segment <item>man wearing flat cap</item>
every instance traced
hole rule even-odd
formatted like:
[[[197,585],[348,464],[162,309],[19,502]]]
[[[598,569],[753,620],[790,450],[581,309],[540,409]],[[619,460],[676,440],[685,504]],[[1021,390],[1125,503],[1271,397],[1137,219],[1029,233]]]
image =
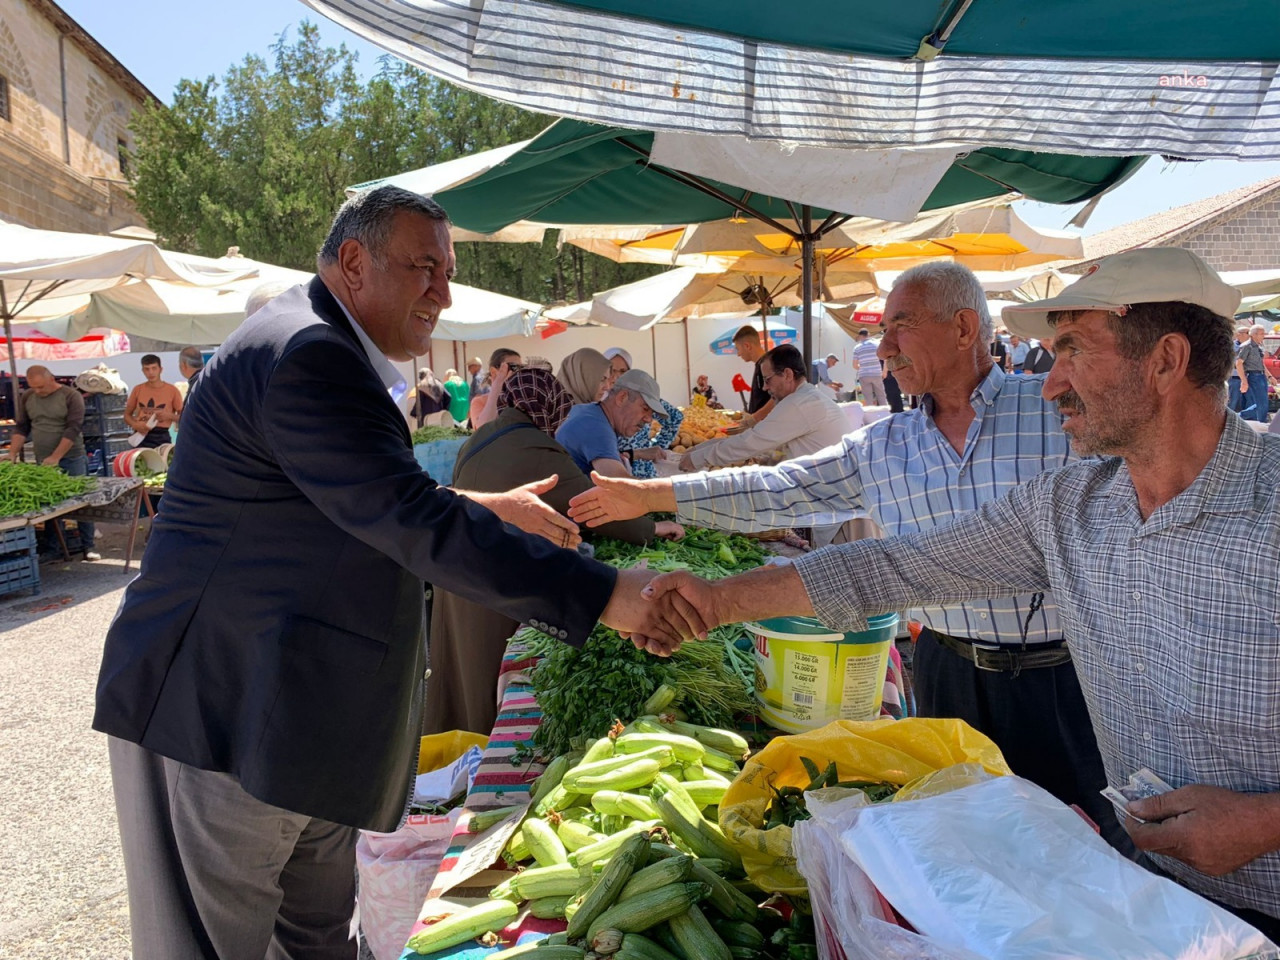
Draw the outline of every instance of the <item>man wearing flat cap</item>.
[[[1146,767],[1175,789],[1131,804],[1123,821],[1146,864],[1236,912],[1274,940],[1280,939],[1280,462],[1280,438],[1259,433],[1227,411],[1224,385],[1232,362],[1232,319],[1241,295],[1189,250],[1156,247],[1111,256],[1055,299],[1004,308],[1004,324],[1018,336],[1054,339],[1057,358],[1042,390],[1065,414],[1064,430],[1082,460],[1042,474],[952,524],[902,537],[835,546],[806,555],[792,564],[709,583],[681,573],[659,577],[644,591],[655,598],[676,589],[698,608],[708,626],[786,615],[812,615],[834,630],[861,630],[870,615],[925,604],[1051,590],[1084,693],[1109,782],[1118,787]]]

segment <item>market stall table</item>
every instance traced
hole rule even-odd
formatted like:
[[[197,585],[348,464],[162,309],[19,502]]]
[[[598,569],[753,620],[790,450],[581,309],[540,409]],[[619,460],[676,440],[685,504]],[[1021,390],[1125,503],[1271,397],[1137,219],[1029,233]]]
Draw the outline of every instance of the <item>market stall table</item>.
[[[537,662],[522,644],[514,641],[508,646],[498,680],[499,711],[473,784],[420,916],[431,916],[444,911],[435,909],[432,902],[442,898],[468,900],[486,896],[489,890],[511,874],[496,866],[503,850],[521,820],[531,798],[530,785],[545,767],[529,755],[528,745],[542,721],[542,712],[536,700],[529,672]],[[885,715],[902,717],[905,707],[899,696],[903,686],[901,663],[896,654],[891,658],[885,684]],[[517,808],[510,817],[480,834],[470,833],[470,822],[477,813],[504,808]],[[521,926],[521,931],[563,929],[563,921],[533,921],[531,926]],[[440,957],[463,954],[476,947],[473,943],[441,951]],[[424,929],[426,925],[420,921],[413,926],[412,934]],[[421,956],[406,949],[403,958],[415,958]]]
[[[137,520],[142,510],[146,510],[149,517],[153,514],[142,478],[124,478],[97,478],[92,488],[81,494],[45,508],[20,515],[0,518],[0,534],[9,534],[27,528],[30,532],[29,541],[34,544],[34,528],[36,524],[61,519],[92,522],[127,523],[130,527],[124,571],[129,570],[136,538]],[[61,528],[54,525],[65,560],[70,558]],[[33,574],[34,582],[28,583],[35,593],[39,592],[38,565]]]

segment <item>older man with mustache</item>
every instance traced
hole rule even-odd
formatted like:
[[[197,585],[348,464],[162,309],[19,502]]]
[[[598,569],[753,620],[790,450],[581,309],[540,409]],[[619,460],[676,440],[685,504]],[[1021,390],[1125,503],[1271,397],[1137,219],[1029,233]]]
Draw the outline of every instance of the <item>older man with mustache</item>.
[[[1280,944],[1280,563],[1280,439],[1259,433],[1226,410],[1223,384],[1232,362],[1231,321],[1241,295],[1192,252],[1174,248],[1150,248],[1113,255],[1054,299],[1004,308],[1005,324],[1025,336],[1054,336],[1058,358],[1042,389],[1067,417],[1062,427],[1077,454],[1098,456],[1041,475],[946,527],[890,540],[841,545],[808,555],[786,569],[763,570],[709,584],[686,575],[663,575],[645,590],[657,598],[676,589],[701,612],[706,626],[790,614],[810,614],[838,629],[858,628],[867,616],[908,603],[933,603],[1053,589],[1111,783],[1121,786],[1137,769],[1148,768],[1174,789],[1127,804],[1125,826],[1149,865],[1232,910]]]
[[[987,349],[994,331],[981,286],[970,270],[952,263],[931,263],[904,272],[887,299],[879,356],[907,393],[924,396],[920,408],[882,420],[844,438],[841,444],[772,468],[716,472],[647,482],[596,479],[597,487],[573,500],[569,516],[590,526],[655,511],[676,511],[683,522],[734,530],[758,530],[790,525],[817,526],[840,523],[865,509],[888,535],[913,533],[946,524],[1072,458],[1057,409],[1041,397],[1044,377],[1005,376]],[[1016,772],[1086,810],[1114,844],[1130,849],[1111,808],[1097,793],[1105,784],[1101,760],[1052,597],[1032,591],[1022,596],[926,606],[912,613],[924,624],[915,654],[914,679],[919,712],[927,717],[960,717],[995,740]]]

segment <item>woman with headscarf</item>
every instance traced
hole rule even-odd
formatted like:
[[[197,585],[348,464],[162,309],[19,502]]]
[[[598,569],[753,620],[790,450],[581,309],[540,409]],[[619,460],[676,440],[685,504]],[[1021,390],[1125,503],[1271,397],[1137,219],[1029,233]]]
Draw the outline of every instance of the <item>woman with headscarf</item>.
[[[591,487],[591,480],[579,470],[568,453],[552,438],[574,403],[562,384],[547,369],[523,368],[507,376],[499,391],[497,419],[477,430],[459,452],[454,469],[454,488],[484,492],[506,491],[557,474],[559,482],[541,498],[566,516],[569,499]],[[507,642],[520,624],[459,596],[436,589],[431,619],[430,666],[425,710],[426,733],[463,729],[486,734],[491,731],[497,710],[496,684]],[[607,524],[593,531],[637,544],[660,536],[679,537],[684,530],[676,523],[642,517],[629,521]]]
[[[692,396],[702,396],[705,400],[707,406],[713,409],[723,409],[723,405],[718,400],[715,389],[710,385],[708,376],[705,374],[700,374],[697,378],[696,384],[692,389]]]
[[[620,347],[612,347],[604,351],[603,356],[610,361],[609,389],[611,389],[619,376],[631,368],[632,364],[632,358],[628,351]]]
[[[565,357],[557,376],[558,380],[567,391],[575,404],[593,403],[601,400],[609,386],[610,362],[603,354],[591,348],[582,348]]]

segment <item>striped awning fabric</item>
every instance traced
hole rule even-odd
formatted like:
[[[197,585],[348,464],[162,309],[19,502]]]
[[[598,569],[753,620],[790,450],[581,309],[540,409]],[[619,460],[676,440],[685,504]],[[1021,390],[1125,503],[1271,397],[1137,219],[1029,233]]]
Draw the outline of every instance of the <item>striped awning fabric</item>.
[[[1161,154],[1191,159],[1280,159],[1280,5],[1271,0],[1229,0],[1222,4],[1159,5],[1150,0],[1080,0],[1072,4],[1026,4],[1016,23],[980,21],[1007,5],[975,3],[962,17],[944,54],[926,62],[910,55],[933,22],[916,23],[926,5],[914,1],[871,12],[865,4],[823,5],[828,12],[805,31],[789,19],[818,11],[810,0],[788,5],[741,0],[736,4],[609,0],[303,0],[313,8],[399,57],[452,82],[532,110],[635,129],[733,135],[814,145],[868,148],[974,145],[1093,155]],[[758,25],[771,10],[780,23],[775,35],[814,44],[772,42]],[[1025,19],[1055,15],[1062,21],[1057,32],[1029,28]],[[859,48],[859,17],[875,20],[860,32],[872,38]],[[1219,59],[1187,59],[1197,50]]]

